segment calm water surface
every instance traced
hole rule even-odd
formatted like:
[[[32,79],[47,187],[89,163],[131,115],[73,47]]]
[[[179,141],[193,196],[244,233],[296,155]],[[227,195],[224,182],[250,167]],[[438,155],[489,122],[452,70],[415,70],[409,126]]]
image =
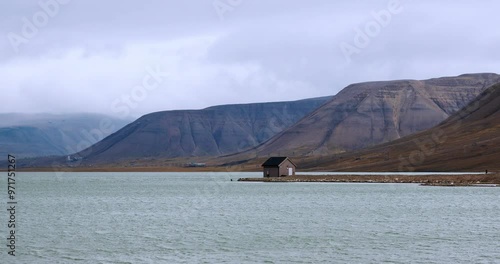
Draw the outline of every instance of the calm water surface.
[[[52,173],[19,173],[17,177],[18,221],[17,257],[7,256],[7,248],[3,246],[1,263],[500,263],[500,188],[466,187],[423,187],[411,184],[343,184],[321,183],[257,183],[229,181],[261,174],[227,173],[67,173],[60,175]],[[2,237],[6,237],[7,212],[0,214]]]

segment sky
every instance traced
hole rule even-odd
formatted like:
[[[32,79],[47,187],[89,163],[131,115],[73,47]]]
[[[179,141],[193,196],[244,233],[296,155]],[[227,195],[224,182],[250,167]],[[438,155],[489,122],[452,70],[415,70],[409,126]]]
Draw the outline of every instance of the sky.
[[[137,117],[151,112],[180,109],[201,109],[212,105],[294,100],[335,94],[351,83],[399,79],[420,79],[483,72],[500,73],[500,33],[498,29],[500,2],[492,0],[477,1],[451,0],[365,0],[147,0],[135,1],[59,0],[1,1],[0,7],[0,89],[2,97],[0,113],[69,113],[84,112],[101,113],[124,118]]]

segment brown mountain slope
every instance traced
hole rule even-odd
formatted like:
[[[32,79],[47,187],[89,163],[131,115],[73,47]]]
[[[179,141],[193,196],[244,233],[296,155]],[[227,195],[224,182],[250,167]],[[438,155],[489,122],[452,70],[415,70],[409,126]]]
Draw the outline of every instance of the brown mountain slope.
[[[486,74],[471,74],[420,81],[412,80],[405,80],[354,84],[347,87],[321,107],[302,119],[293,126],[278,134],[258,147],[242,154],[250,157],[276,155],[301,156],[310,155],[325,155],[361,149],[397,139],[435,126],[466,105],[488,87],[500,81],[500,75],[484,73]]]
[[[309,158],[298,162],[302,167],[317,170],[340,171],[482,171],[486,170],[493,171],[500,171],[500,84],[496,84],[485,91],[467,106],[436,127],[398,140],[361,151],[333,156],[313,159]]]

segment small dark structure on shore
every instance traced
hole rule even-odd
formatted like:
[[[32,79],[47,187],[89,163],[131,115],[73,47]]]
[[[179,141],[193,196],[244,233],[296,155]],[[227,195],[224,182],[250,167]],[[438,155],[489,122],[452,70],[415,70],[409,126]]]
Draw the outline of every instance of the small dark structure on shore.
[[[190,162],[192,163],[185,164],[184,167],[206,167],[206,164],[204,163],[198,163]]]
[[[263,170],[263,176],[266,177],[273,177],[290,176],[295,175],[296,169],[296,165],[287,157],[272,157],[262,164]]]

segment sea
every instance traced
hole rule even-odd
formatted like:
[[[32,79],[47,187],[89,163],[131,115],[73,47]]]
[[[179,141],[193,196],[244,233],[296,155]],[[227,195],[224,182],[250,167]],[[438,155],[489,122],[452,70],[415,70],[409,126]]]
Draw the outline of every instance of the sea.
[[[261,173],[200,172],[192,173],[105,173],[18,172],[16,178],[15,203],[15,256],[9,255],[10,248],[4,242],[0,250],[0,263],[500,263],[500,188],[486,187],[428,187],[414,184],[340,183],[282,183],[238,182],[240,177],[259,177]],[[0,234],[4,241],[8,241],[10,210],[0,212]],[[8,209],[7,180],[1,180],[4,208]]]

